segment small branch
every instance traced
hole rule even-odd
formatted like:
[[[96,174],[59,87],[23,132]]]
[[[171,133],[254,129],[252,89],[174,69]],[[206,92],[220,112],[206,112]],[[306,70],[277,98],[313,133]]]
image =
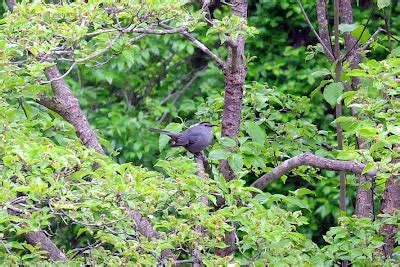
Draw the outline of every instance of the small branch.
[[[90,249],[95,248],[102,244],[102,241],[98,240],[97,241],[91,244],[90,244],[87,246],[81,248],[77,248],[72,251],[75,251],[74,255],[70,258],[73,259],[80,254],[81,254],[86,251]]]
[[[225,62],[221,59],[208,48],[202,43],[194,37],[186,30],[180,32],[183,36],[191,42],[198,48],[206,54],[212,59],[213,59],[216,64],[220,67],[224,69],[225,69]],[[163,23],[160,23],[160,26],[166,29],[172,30],[173,28]]]
[[[382,28],[378,28],[370,38],[369,38],[364,47],[362,47],[363,52],[364,51],[367,50],[372,43],[377,39],[378,34],[382,32],[386,32],[387,31]]]
[[[48,84],[58,80],[62,79],[68,75],[73,69],[77,63],[78,62],[74,62],[66,72],[62,75],[56,78],[49,80],[45,81],[42,81],[39,83],[44,84]]]
[[[317,168],[329,170],[342,171],[351,172],[357,174],[361,174],[366,164],[357,163],[353,161],[348,161],[327,159],[322,157],[317,156],[311,153],[307,152],[296,156],[290,159],[286,160],[276,167],[267,173],[262,176],[251,185],[261,190],[265,188],[266,186],[287,173],[291,171],[291,170],[300,166],[311,166]],[[374,176],[377,172],[377,170],[373,170],[364,175],[370,176]]]
[[[303,6],[300,0],[297,0],[297,2],[303,14],[308,25],[320,43],[323,47],[328,57],[333,59],[335,58],[330,49],[329,49],[321,38],[316,31],[312,25],[312,24],[306,12],[305,11]]]
[[[193,83],[198,77],[199,73],[197,72],[196,72],[189,81],[184,87],[181,91],[176,92],[175,96],[172,102],[172,105],[175,105],[176,103],[183,94],[190,88]],[[163,113],[163,115],[159,118],[158,122],[159,124],[162,123],[165,118],[169,112],[168,110]]]
[[[339,28],[340,18],[340,11],[339,0],[334,0],[334,31],[335,39],[334,52],[334,56],[338,61],[335,68],[335,82],[341,82],[342,66],[342,62],[340,56]],[[340,171],[339,176],[340,174],[340,194],[339,205],[341,210],[344,211],[346,210],[346,174],[344,171]],[[343,131],[341,125],[338,123],[336,123],[337,137],[338,150],[343,150]],[[335,117],[338,118],[342,116],[342,105],[341,101],[336,104],[335,111]]]
[[[181,33],[186,31],[188,30],[184,27],[179,27],[181,28],[172,28],[163,30],[151,29],[139,29],[129,30],[128,28],[127,32],[141,33],[148,34],[164,35],[168,34]]]
[[[128,43],[131,45],[137,42],[148,35],[149,34],[143,33],[129,40]]]
[[[208,179],[208,178],[205,171],[205,166],[204,162],[206,161],[206,157],[204,153],[205,152],[193,153],[195,163],[196,163],[198,170],[198,176],[204,180]],[[203,264],[200,256],[201,252],[200,250],[196,248],[193,253],[194,258],[194,262],[193,266],[203,266]],[[200,225],[196,225],[195,227],[196,233],[197,231],[201,237],[204,233],[204,229]],[[209,203],[207,197],[201,197],[200,200],[201,204],[208,207]],[[198,240],[195,245],[198,246]]]
[[[221,59],[208,48],[202,43],[191,35],[189,32],[185,31],[186,32],[182,32],[182,35],[191,42],[198,48],[210,57],[217,65],[223,69],[227,68],[226,67],[225,62]]]
[[[234,73],[236,71],[238,62],[238,45],[236,41],[235,41],[229,36],[226,41],[227,45],[230,47],[231,51],[231,63],[230,68],[232,73]]]

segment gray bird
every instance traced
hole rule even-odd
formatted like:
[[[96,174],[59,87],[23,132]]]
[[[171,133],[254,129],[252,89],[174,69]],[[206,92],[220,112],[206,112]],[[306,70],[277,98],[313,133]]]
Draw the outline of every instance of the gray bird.
[[[211,130],[214,125],[208,122],[201,122],[199,124],[179,133],[166,131],[164,130],[153,128],[149,128],[150,131],[168,135],[171,139],[171,146],[175,147],[182,146],[190,152],[194,154],[200,152],[209,145],[210,145],[213,137],[212,131]]]

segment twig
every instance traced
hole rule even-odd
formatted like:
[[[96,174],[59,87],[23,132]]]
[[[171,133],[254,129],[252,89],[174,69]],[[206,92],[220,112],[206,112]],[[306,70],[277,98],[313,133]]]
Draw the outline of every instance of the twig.
[[[176,92],[175,98],[173,99],[172,104],[175,105],[178,100],[190,87],[197,78],[198,78],[199,72],[196,72],[186,85],[184,87],[181,91]],[[158,122],[159,124],[162,123],[165,118],[169,112],[168,110],[163,113],[163,115],[159,118]]]
[[[10,254],[11,254],[10,250],[9,250],[3,241],[4,240],[0,238],[0,242],[3,246],[9,255]]]
[[[77,248],[72,250],[75,251],[76,251],[71,258],[72,259],[73,259],[80,254],[86,251],[87,250],[97,247],[102,244],[102,241],[99,240],[82,248]]]
[[[48,84],[58,80],[62,79],[68,75],[73,69],[77,63],[78,62],[74,62],[66,72],[62,75],[56,78],[49,80],[45,81],[42,81],[39,83],[44,84]]]
[[[221,59],[215,54],[206,46],[194,37],[186,30],[179,32],[191,42],[198,48],[206,54],[212,59],[213,59],[216,64],[223,69],[227,68],[225,62]],[[173,29],[173,28],[163,23],[160,23],[160,26],[167,29]]]

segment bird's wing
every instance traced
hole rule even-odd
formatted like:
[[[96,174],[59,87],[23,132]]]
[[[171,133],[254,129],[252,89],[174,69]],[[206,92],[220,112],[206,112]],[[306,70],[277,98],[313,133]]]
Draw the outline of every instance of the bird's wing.
[[[178,134],[180,135],[175,136],[175,138],[171,136],[171,145],[174,146],[185,146],[189,144],[189,138],[186,136],[182,134]]]
[[[197,132],[192,132],[190,135],[190,137],[188,141],[188,145],[190,145],[198,143],[200,140],[201,139],[203,138],[202,134]]]

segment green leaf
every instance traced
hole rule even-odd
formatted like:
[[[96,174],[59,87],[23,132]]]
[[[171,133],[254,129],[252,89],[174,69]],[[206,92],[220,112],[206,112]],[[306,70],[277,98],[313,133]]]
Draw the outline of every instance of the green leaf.
[[[330,71],[327,69],[323,69],[321,70],[316,71],[310,74],[312,75],[312,76],[317,78],[320,77],[328,75],[330,75]]]
[[[236,147],[237,144],[236,144],[235,140],[231,139],[233,138],[227,137],[223,137],[221,138],[221,142],[223,146],[223,147],[227,147],[231,148],[232,147]]]
[[[357,30],[358,24],[339,24],[339,31],[342,33],[347,32],[351,32],[355,30],[356,28]]]
[[[386,7],[390,5],[391,4],[391,0],[377,0],[377,5],[379,9],[385,8]]]
[[[338,156],[337,154],[337,159],[344,160],[354,160],[354,159],[359,157],[359,153],[355,151],[347,150],[342,150],[344,151],[339,151]]]
[[[329,80],[322,80],[319,86],[311,92],[310,97],[313,98],[318,94],[320,93],[320,89],[326,85],[332,82],[333,80],[331,79]]]
[[[240,172],[242,168],[244,163],[244,159],[243,159],[242,155],[238,154],[232,154],[228,159],[228,160],[230,166],[234,172],[236,174]]]
[[[362,172],[362,175],[367,173],[375,168],[375,164],[374,162],[370,162],[366,164]]]
[[[159,140],[159,147],[160,153],[169,141],[171,139],[167,135],[161,134]],[[166,130],[174,132],[180,132],[182,129],[182,125],[177,123],[169,123],[165,129]]]
[[[209,159],[212,160],[219,160],[226,159],[228,158],[230,154],[231,153],[224,149],[214,149],[216,150],[212,150],[209,154]]]
[[[357,69],[353,69],[348,72],[347,73],[348,76],[357,77],[371,77],[371,75],[367,73],[366,72],[365,70]]]
[[[267,137],[266,133],[265,132],[260,126],[255,123],[250,121],[246,121],[244,125],[246,132],[249,134],[253,141],[264,146],[265,140]]]
[[[325,100],[333,107],[335,107],[340,96],[342,95],[344,88],[343,84],[340,82],[336,82],[338,83],[332,83],[326,86],[326,87],[323,94]]]
[[[311,195],[316,195],[315,192],[307,188],[302,188],[298,189],[292,192],[296,196]]]
[[[368,29],[365,29],[364,31],[364,26],[360,25],[355,30],[351,32],[351,35],[357,39],[359,39],[362,44],[365,45],[365,44],[369,39],[371,36]]]

